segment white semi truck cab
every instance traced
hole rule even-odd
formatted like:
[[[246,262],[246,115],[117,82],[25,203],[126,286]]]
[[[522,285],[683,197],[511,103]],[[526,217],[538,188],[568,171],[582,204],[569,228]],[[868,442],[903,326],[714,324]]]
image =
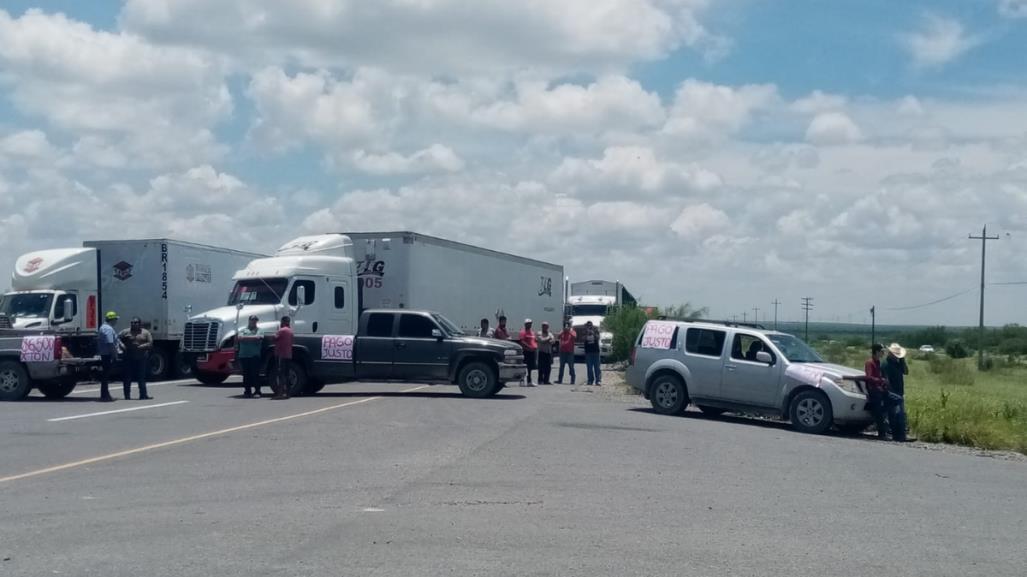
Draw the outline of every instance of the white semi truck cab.
[[[578,335],[575,351],[577,355],[584,355],[583,330],[588,322],[592,322],[594,326],[601,327],[604,320],[610,309],[618,304],[616,296],[600,295],[579,295],[568,297],[568,312],[572,326]],[[611,353],[612,349],[613,334],[608,331],[600,331],[600,354],[605,357]]]
[[[18,258],[12,276],[12,290],[0,297],[0,328],[28,329],[61,333],[93,332],[97,329],[99,321],[98,267],[97,250],[93,248],[72,248],[44,250],[28,253]]]
[[[277,329],[282,316],[290,316],[295,335],[355,334],[359,317],[357,270],[352,240],[342,233],[300,237],[284,245],[271,257],[254,260],[233,276],[235,283],[226,305],[194,316],[186,323],[182,346],[185,352],[197,355],[197,369],[194,374],[201,382],[212,383],[224,381],[231,372],[230,368],[233,360],[236,331],[247,324],[249,316],[256,315],[259,319],[258,325],[262,332],[272,333]]]

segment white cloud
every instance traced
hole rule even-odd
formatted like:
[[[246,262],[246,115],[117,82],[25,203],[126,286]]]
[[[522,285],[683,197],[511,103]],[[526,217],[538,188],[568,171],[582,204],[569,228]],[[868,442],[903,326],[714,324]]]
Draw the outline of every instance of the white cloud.
[[[670,227],[680,238],[688,240],[702,240],[706,237],[726,234],[731,223],[731,220],[726,213],[707,204],[704,203],[685,207],[671,224]]]
[[[367,173],[382,175],[413,174],[436,172],[456,172],[462,170],[464,166],[463,160],[450,148],[439,144],[434,144],[429,147],[416,152],[408,156],[395,153],[375,154],[360,150],[352,154],[351,162],[356,168]]]
[[[663,130],[665,134],[687,139],[700,139],[721,138],[737,132],[747,123],[755,112],[769,107],[779,101],[776,87],[769,85],[745,85],[737,88],[689,79],[681,84],[677,90],[669,118]]]
[[[810,123],[806,132],[806,140],[816,145],[832,145],[853,143],[862,139],[862,132],[853,120],[843,113],[832,112],[818,114]]]
[[[933,14],[928,14],[924,18],[918,31],[905,34],[900,37],[911,57],[915,66],[924,68],[931,67],[939,67],[957,59],[965,53],[982,43],[983,39],[977,36],[967,34],[963,26],[958,20]]]
[[[720,175],[694,164],[681,164],[658,159],[654,150],[646,147],[627,146],[623,147],[610,147],[604,150],[602,158],[596,159],[565,158],[549,178],[554,187],[584,198],[625,199],[636,197],[681,197],[714,191],[723,185]]]
[[[1006,18],[1027,18],[1027,0],[999,0],[998,5],[998,10],[1000,15]]]
[[[823,92],[819,90],[815,90],[807,96],[793,102],[789,107],[794,111],[805,114],[814,114],[827,111],[834,111],[844,109],[848,103],[848,99],[844,95],[831,94]]]

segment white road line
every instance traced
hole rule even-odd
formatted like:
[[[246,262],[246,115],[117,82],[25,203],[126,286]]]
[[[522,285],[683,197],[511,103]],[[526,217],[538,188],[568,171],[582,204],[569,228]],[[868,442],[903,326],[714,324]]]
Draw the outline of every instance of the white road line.
[[[164,381],[152,383],[147,383],[147,388],[164,385],[171,385],[186,384],[196,382],[194,379],[182,379],[178,380]],[[91,387],[91,388],[81,389],[76,388],[71,394],[83,394],[96,393],[100,391],[100,386]],[[122,381],[119,379],[112,379],[109,384],[110,390],[115,391],[119,390],[122,385]],[[134,381],[132,385],[136,385]]]
[[[172,402],[150,405],[107,411],[90,413],[64,417],[48,419],[47,422],[57,422],[92,417],[149,409],[183,404],[190,402],[187,400],[181,400]]]

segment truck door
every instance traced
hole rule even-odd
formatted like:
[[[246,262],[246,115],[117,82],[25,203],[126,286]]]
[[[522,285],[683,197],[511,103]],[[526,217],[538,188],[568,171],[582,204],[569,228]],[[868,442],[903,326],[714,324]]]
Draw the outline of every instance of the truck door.
[[[329,278],[328,284],[331,295],[331,302],[323,321],[326,326],[320,327],[320,332],[325,334],[342,335],[356,335],[354,319],[359,315],[356,302],[356,294],[352,293],[350,283],[345,279],[337,278]]]
[[[363,334],[358,335],[354,356],[356,363],[356,378],[381,379],[388,379],[392,377],[393,363],[395,355],[394,328],[396,315],[391,313],[370,313]]]
[[[780,372],[776,366],[777,359],[772,350],[759,335],[737,331],[733,336],[730,356],[724,364],[724,372],[720,396],[726,400],[749,405],[772,407],[779,406],[777,397],[779,393]],[[756,360],[756,354],[761,351],[770,353],[773,360],[770,364]]]
[[[685,357],[684,361],[691,374],[691,378],[687,383],[689,393],[692,397],[701,398],[717,398],[720,394],[722,376],[724,368],[723,350],[726,337],[726,331],[713,329],[693,327],[686,330],[685,345]]]
[[[406,380],[444,380],[448,377],[450,343],[444,338],[435,335],[444,335],[440,327],[428,316],[415,313],[401,314],[395,343],[396,351],[393,372],[394,377]]]

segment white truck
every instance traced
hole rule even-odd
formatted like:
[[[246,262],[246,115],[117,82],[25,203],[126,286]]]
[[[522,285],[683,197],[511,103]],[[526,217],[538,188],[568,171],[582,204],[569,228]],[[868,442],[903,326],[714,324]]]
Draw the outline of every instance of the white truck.
[[[127,328],[130,317],[138,317],[154,337],[155,346],[150,358],[150,379],[168,378],[175,373],[188,375],[192,367],[180,354],[179,348],[185,323],[193,310],[204,310],[222,303],[232,286],[234,272],[261,255],[167,239],[86,241],[81,248],[50,249],[28,253],[18,258],[12,276],[11,291],[0,297],[0,328],[15,329],[24,334],[50,334],[63,337],[66,344],[81,343],[84,349],[68,351],[77,358],[92,356],[90,339],[72,339],[67,337],[95,334],[105,311],[116,310]]]
[[[356,335],[361,311],[368,309],[412,309],[438,311],[467,333],[476,330],[482,317],[494,321],[500,315],[508,315],[511,330],[515,334],[524,318],[532,318],[537,328],[544,320],[557,328],[560,324],[564,299],[561,288],[564,269],[560,266],[411,232],[366,232],[362,233],[337,233],[300,237],[282,246],[273,257],[255,260],[234,276],[236,282],[226,305],[195,316],[186,325],[182,349],[197,356],[194,377],[205,383],[221,383],[233,372],[234,340],[237,327],[251,315],[259,316],[261,330],[274,332],[282,315],[292,316],[296,336]]]
[[[590,280],[570,284],[570,294],[567,299],[566,313],[578,335],[575,354],[584,356],[583,329],[589,321],[595,326],[600,328],[611,307],[626,305],[637,304],[635,297],[618,281]],[[600,354],[605,358],[612,351],[613,335],[610,331],[600,331]]]

